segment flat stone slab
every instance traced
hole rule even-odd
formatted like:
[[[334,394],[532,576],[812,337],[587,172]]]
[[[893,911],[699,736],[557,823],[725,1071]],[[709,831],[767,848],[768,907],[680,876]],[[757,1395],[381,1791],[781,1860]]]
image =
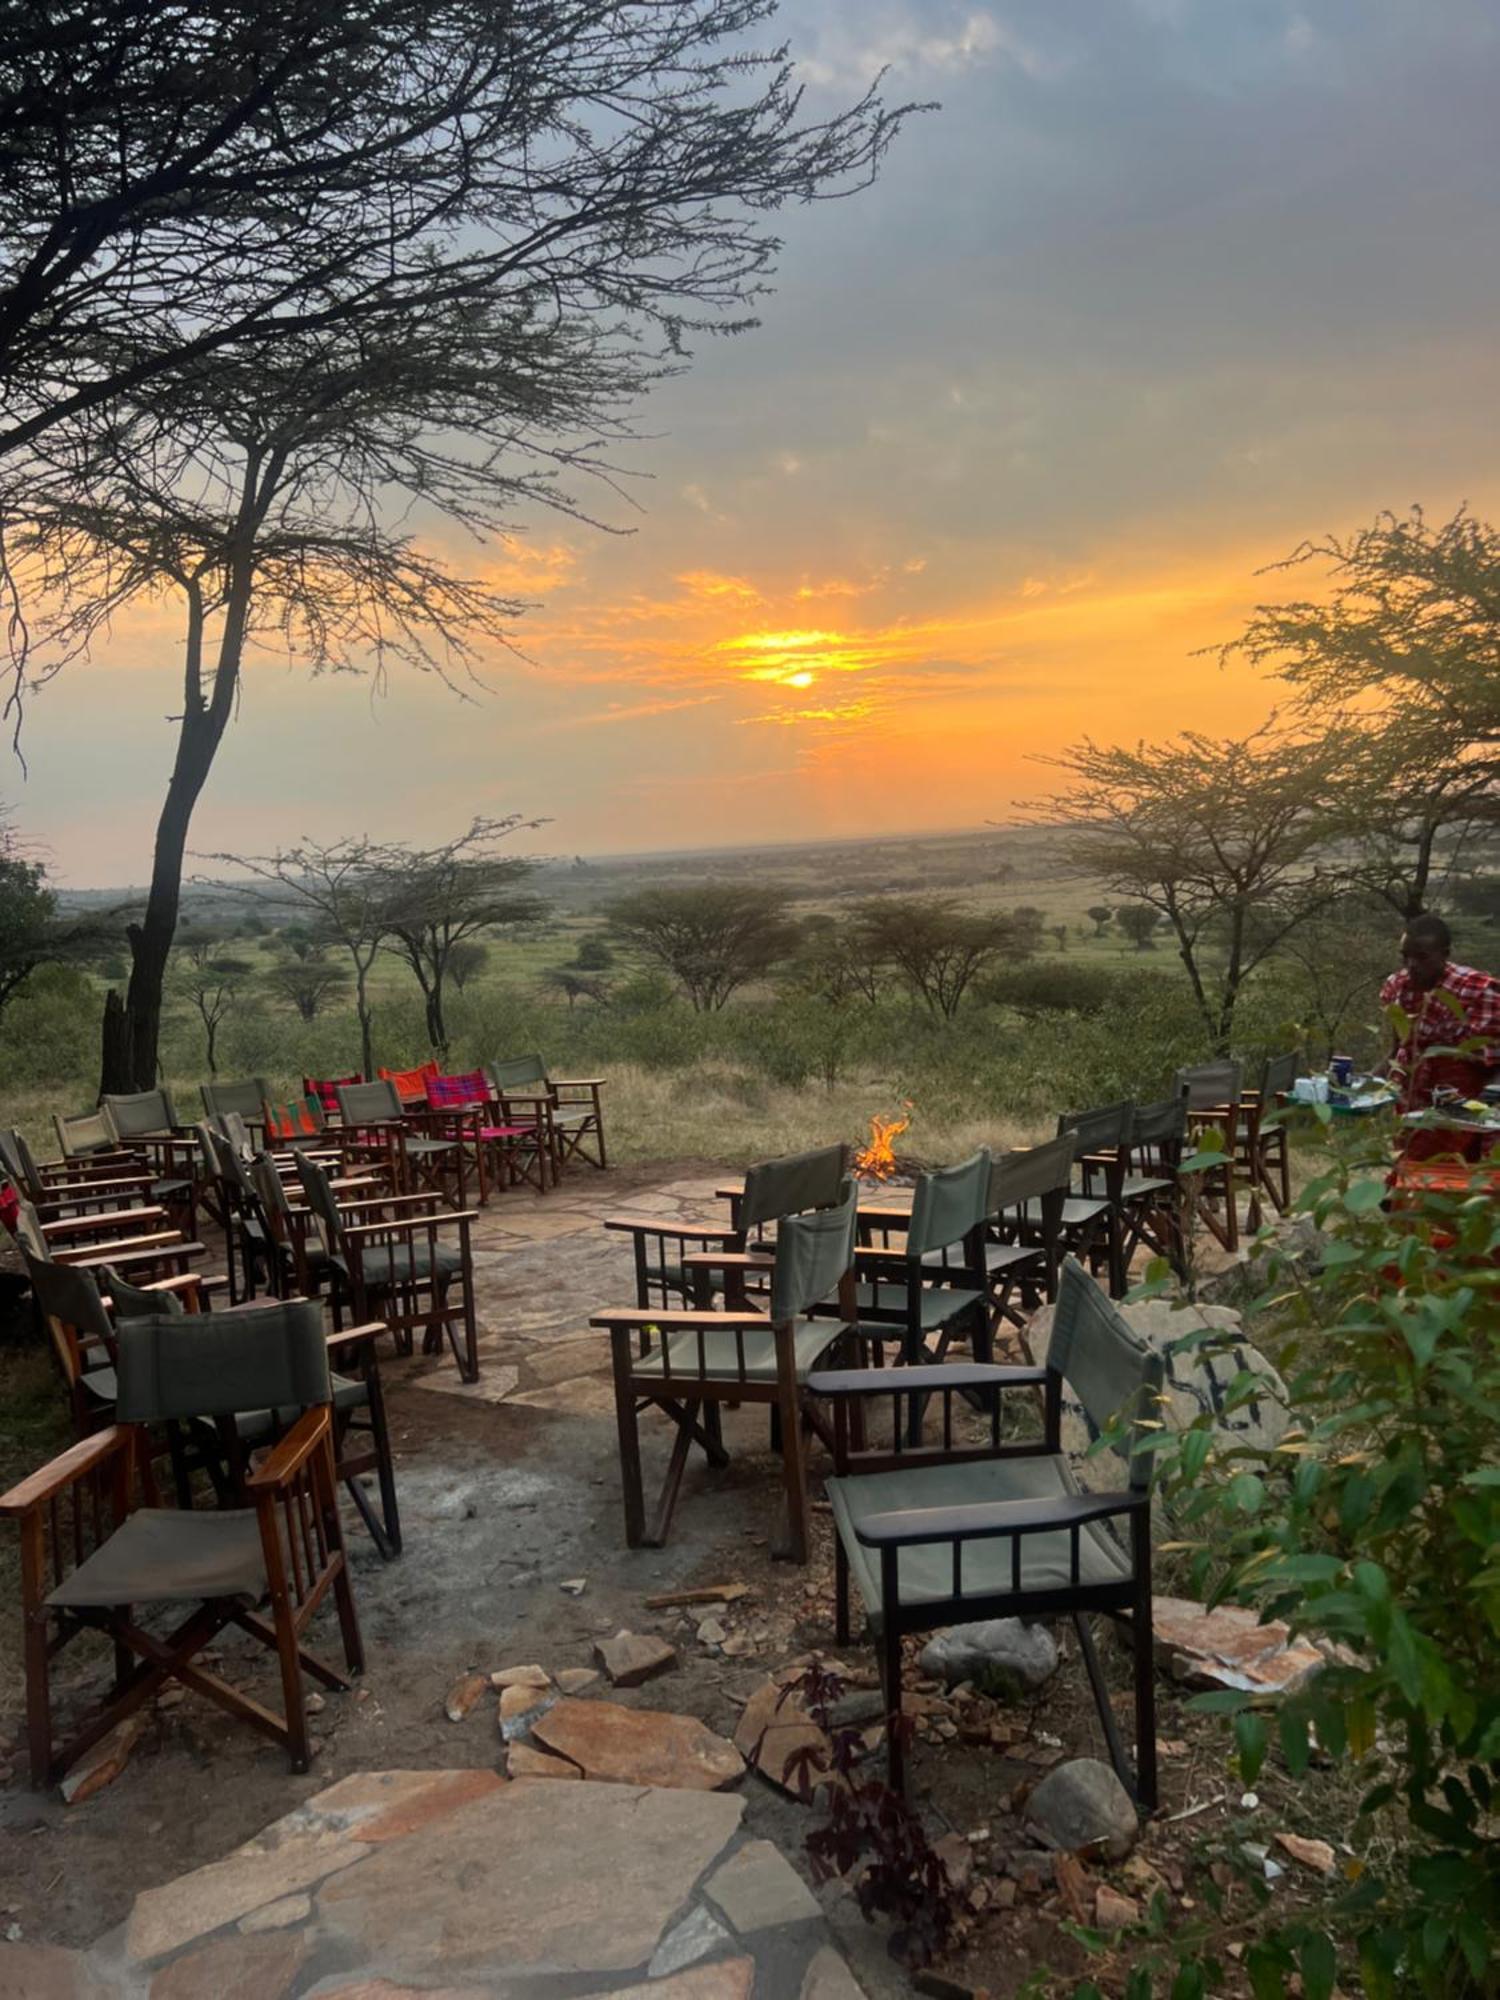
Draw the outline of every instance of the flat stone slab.
[[[1194,1601],[1156,1595],[1152,1600],[1155,1646],[1174,1676],[1189,1683],[1263,1694],[1290,1693],[1306,1684],[1325,1664],[1323,1655],[1309,1643],[1293,1639],[1287,1626],[1281,1622],[1259,1623],[1254,1611],[1226,1604],[1211,1611]]]
[[[706,1894],[741,1936],[774,1927],[817,1919],[821,1914],[820,1907],[801,1877],[770,1841],[760,1840],[747,1843],[717,1869],[706,1885]]]
[[[596,1644],[595,1659],[615,1687],[633,1687],[674,1668],[677,1663],[676,1650],[669,1642],[657,1636],[620,1630],[613,1637]]]
[[[820,1784],[832,1747],[827,1736],[809,1716],[796,1689],[789,1690],[774,1680],[767,1680],[749,1699],[741,1713],[734,1735],[735,1748],[770,1782],[800,1798],[803,1773],[811,1786]]]
[[[586,1779],[655,1788],[717,1791],[736,1782],[744,1773],[744,1760],[734,1746],[694,1717],[626,1707],[614,1703],[562,1699],[532,1726],[533,1741],[578,1766]]]

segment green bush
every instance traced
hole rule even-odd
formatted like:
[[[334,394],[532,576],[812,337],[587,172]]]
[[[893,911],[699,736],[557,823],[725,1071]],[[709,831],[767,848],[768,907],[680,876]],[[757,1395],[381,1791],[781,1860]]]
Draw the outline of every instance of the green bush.
[[[1161,1447],[1176,1514],[1200,1538],[1196,1581],[1328,1646],[1328,1663],[1306,1690],[1283,1700],[1273,1717],[1236,1695],[1202,1697],[1200,1706],[1232,1711],[1242,1777],[1252,1783],[1272,1740],[1294,1775],[1306,1771],[1314,1752],[1347,1766],[1364,1789],[1349,1836],[1357,1855],[1328,1922],[1268,1932],[1246,1957],[1257,2000],[1285,1991],[1295,1971],[1308,2000],[1323,2000],[1356,1970],[1369,2000],[1411,1992],[1453,1999],[1500,1993],[1500,1844],[1494,1837],[1500,1758],[1500,1221],[1481,1171],[1470,1192],[1404,1197],[1396,1213],[1385,1209],[1388,1134],[1341,1135],[1299,1204],[1327,1237],[1316,1273],[1280,1272],[1274,1302],[1294,1427],[1273,1453],[1241,1444],[1219,1451],[1205,1423]],[[1232,1402],[1265,1395],[1263,1379],[1237,1384]]]

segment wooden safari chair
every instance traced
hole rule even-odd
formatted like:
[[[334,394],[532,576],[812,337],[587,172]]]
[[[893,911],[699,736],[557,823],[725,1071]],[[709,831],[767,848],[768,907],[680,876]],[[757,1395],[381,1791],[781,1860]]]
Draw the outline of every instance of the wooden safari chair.
[[[330,1374],[335,1471],[383,1559],[389,1560],[401,1552],[401,1532],[394,1471],[379,1363],[378,1342],[390,1333],[383,1321],[338,1330],[326,1338],[327,1353],[340,1372]],[[204,1465],[218,1494],[243,1496],[253,1452],[267,1448],[294,1424],[301,1411],[293,1409],[249,1409],[212,1423],[194,1419],[188,1442],[197,1449],[189,1459],[171,1428],[175,1462]],[[134,1287],[108,1268],[103,1273],[113,1320],[203,1310],[198,1292]],[[379,1512],[366,1488],[365,1475],[375,1473],[379,1497]]]
[[[299,1301],[244,1312],[127,1320],[119,1326],[117,1423],[75,1445],[0,1497],[0,1515],[19,1524],[28,1746],[32,1783],[40,1789],[54,1782],[86,1751],[171,1681],[178,1681],[284,1745],[293,1770],[306,1771],[310,1754],[303,1676],[340,1690],[363,1668],[363,1652],[335,1495],[328,1365],[320,1312]],[[146,1426],[172,1419],[210,1418],[256,1407],[295,1409],[302,1413],[246,1481],[246,1507],[212,1512],[159,1507]],[[114,1645],[114,1690],[95,1715],[64,1742],[55,1737],[51,1680],[56,1652],[82,1633],[100,1633]],[[211,1671],[200,1657],[232,1625],[273,1651],[280,1668],[281,1713]],[[330,1596],[337,1610],[348,1675],[306,1651],[304,1640],[315,1613]],[[140,1607],[162,1607],[171,1627],[141,1618]]]
[[[1020,1335],[1023,1348],[1028,1320],[1044,1301],[1055,1300],[1061,1253],[1061,1217],[1071,1191],[1071,1175],[1076,1146],[1075,1134],[1067,1133],[1043,1144],[992,1156],[983,1237],[984,1266],[991,1337],[1007,1321]]]
[[[699,1306],[675,1309],[618,1307],[594,1314],[590,1323],[610,1332],[627,1545],[661,1547],[667,1540],[691,1446],[698,1443],[712,1467],[727,1464],[719,1414],[723,1404],[766,1404],[778,1414],[787,1526],[774,1551],[802,1564],[809,1554],[805,1435],[817,1422],[804,1391],[813,1367],[852,1333],[855,1312],[853,1266],[857,1189],[848,1179],[837,1205],[784,1218],[778,1226],[767,1311]],[[652,1406],[665,1412],[677,1430],[654,1520],[646,1522],[638,1415]],[[832,1300],[838,1301],[835,1317],[815,1319],[809,1315]]]
[[[410,1353],[420,1328],[423,1353],[439,1353],[446,1337],[464,1382],[477,1381],[479,1370],[470,1231],[475,1212],[450,1210],[432,1193],[381,1195],[342,1202],[324,1169],[305,1154],[297,1154],[296,1167],[326,1255],[334,1324],[340,1327],[346,1307],[358,1323],[379,1317],[394,1333],[399,1352]]]
[[[24,1135],[18,1129],[0,1130],[0,1166],[10,1176],[20,1195],[30,1201],[41,1221],[51,1221],[68,1214],[146,1204],[151,1198],[151,1176],[138,1166],[126,1171],[80,1175],[69,1167],[45,1169],[37,1161]]]
[[[936,1366],[904,1371],[813,1372],[810,1394],[833,1406],[835,1468],[826,1485],[836,1529],[836,1629],[840,1646],[850,1641],[850,1583],[858,1590],[878,1652],[887,1708],[890,1785],[904,1790],[904,1756],[900,1727],[902,1645],[905,1635],[990,1618],[1072,1616],[1114,1769],[1145,1810],[1157,1799],[1153,1664],[1149,1457],[1134,1450],[1155,1426],[1164,1363],[1135,1333],[1099,1287],[1071,1257],[1064,1263],[1046,1364],[1038,1367]],[[1133,1773],[1126,1759],[1089,1624],[1101,1612],[1125,1624],[1131,1638],[1137,1751]],[[1059,1438],[1064,1388],[1082,1403],[1092,1428],[1109,1436],[1122,1462],[1117,1483],[1105,1491],[1081,1491]],[[1032,1398],[1041,1389],[1045,1426],[1041,1439],[1007,1440],[1001,1431],[1002,1397],[1013,1390]],[[920,1398],[942,1407],[940,1441],[903,1440],[903,1412]],[[892,1398],[890,1444],[869,1445],[866,1405],[882,1395]],[[988,1410],[988,1438],[954,1425],[958,1397],[981,1397]]]
[[[1188,1232],[1186,1191],[1180,1170],[1186,1136],[1186,1103],[1179,1095],[1152,1104],[1133,1106],[1126,1153],[1126,1171],[1120,1186],[1122,1225],[1121,1261],[1128,1276],[1133,1255],[1140,1246],[1167,1260],[1180,1278],[1187,1279]]]
[[[960,1165],[924,1173],[917,1180],[909,1212],[878,1203],[860,1204],[861,1236],[879,1233],[882,1244],[862,1243],[856,1258],[859,1280],[856,1295],[861,1333],[879,1353],[886,1341],[894,1341],[903,1366],[942,1359],[953,1339],[966,1334],[976,1359],[990,1359],[988,1292],[984,1238],[989,1199],[991,1154],[982,1148]],[[893,1234],[904,1238],[900,1245],[890,1243]]]
[[[104,1113],[97,1111],[72,1115],[53,1112],[52,1121],[62,1160],[52,1164],[91,1165],[103,1168],[113,1165],[127,1171],[140,1166],[139,1157],[123,1147]]]
[[[71,1216],[44,1223],[24,1198],[18,1204],[13,1233],[22,1249],[36,1257],[93,1269],[111,1259],[158,1277],[181,1274],[191,1260],[204,1254],[202,1243],[187,1239],[157,1211],[145,1208]]]
[[[465,1149],[450,1137],[428,1134],[410,1123],[394,1083],[385,1078],[368,1083],[337,1086],[337,1096],[344,1138],[355,1141],[364,1157],[383,1162],[395,1190],[410,1194],[424,1188],[446,1200],[451,1181],[459,1207],[463,1206],[466,1184]]]
[[[1058,1134],[1073,1133],[1076,1145],[1073,1188],[1064,1204],[1060,1227],[1064,1250],[1084,1263],[1096,1277],[1104,1270],[1111,1296],[1122,1297],[1128,1285],[1122,1246],[1125,1232],[1122,1193],[1133,1106],[1128,1100],[1059,1116]]]
[[[161,1087],[149,1091],[105,1094],[100,1101],[101,1112],[120,1146],[149,1161],[153,1172],[153,1198],[179,1212],[190,1231],[196,1226],[196,1203],[204,1184],[192,1136],[181,1123],[170,1089]]]
[[[489,1064],[486,1071],[503,1105],[543,1097],[547,1100],[555,1176],[574,1163],[587,1163],[603,1171],[608,1166],[601,1103],[605,1079],[553,1079],[539,1054],[530,1054]]]
[[[1174,1087],[1186,1100],[1188,1135],[1200,1145],[1205,1133],[1212,1131],[1219,1134],[1222,1163],[1197,1170],[1188,1176],[1188,1201],[1191,1217],[1201,1220],[1224,1249],[1233,1253],[1239,1248],[1238,1165],[1243,1070],[1240,1062],[1226,1058],[1202,1065],[1180,1067],[1175,1073]]]
[[[243,1118],[248,1128],[258,1125],[262,1117],[264,1103],[270,1094],[268,1082],[263,1076],[237,1079],[213,1079],[199,1085],[204,1114],[211,1119],[228,1113]]]
[[[1239,1108],[1239,1171],[1249,1190],[1249,1227],[1259,1229],[1263,1217],[1262,1196],[1268,1197],[1278,1216],[1286,1214],[1291,1208],[1290,1162],[1286,1122],[1275,1115],[1285,1102],[1303,1065],[1300,1050],[1268,1057],[1261,1068],[1257,1089],[1242,1089]]]
[[[730,1303],[745,1303],[750,1285],[763,1282],[772,1262],[768,1235],[784,1216],[835,1206],[842,1198],[849,1162],[849,1148],[837,1144],[759,1162],[748,1169],[741,1186],[728,1192],[731,1219],[726,1223],[687,1223],[658,1217],[621,1215],[605,1219],[606,1230],[631,1236],[637,1306],[705,1303],[704,1286],[719,1272]]]

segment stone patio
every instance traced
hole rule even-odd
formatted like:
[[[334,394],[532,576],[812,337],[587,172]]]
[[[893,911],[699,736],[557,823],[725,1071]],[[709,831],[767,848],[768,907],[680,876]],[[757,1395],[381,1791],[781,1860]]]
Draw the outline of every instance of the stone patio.
[[[603,1996],[648,1995],[657,2000],[859,2000],[861,1990],[832,1944],[817,1902],[772,1844],[743,1835],[744,1800],[729,1793],[506,1779],[494,1772],[469,1770],[358,1772],[312,1798],[229,1856],[138,1896],[128,1921],[86,1953],[25,1946],[0,1953],[0,1993],[9,1999],[276,2000],[305,1995],[335,2000],[393,2000],[418,1993],[450,2000],[603,2000]]]

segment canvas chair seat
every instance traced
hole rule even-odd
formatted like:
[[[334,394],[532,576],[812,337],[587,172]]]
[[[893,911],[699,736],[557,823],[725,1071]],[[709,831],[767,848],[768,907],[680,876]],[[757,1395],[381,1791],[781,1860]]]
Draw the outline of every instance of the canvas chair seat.
[[[1137,1199],[1147,1194],[1170,1193],[1177,1184],[1169,1178],[1158,1176],[1132,1174],[1126,1176],[1121,1187],[1122,1198],[1126,1200]]]
[[[102,1405],[112,1405],[117,1399],[117,1373],[113,1366],[106,1365],[84,1371],[79,1380],[88,1395]]]
[[[985,1245],[985,1263],[987,1273],[991,1275],[1026,1264],[1034,1263],[1045,1254],[1042,1246],[987,1241]],[[925,1254],[922,1260],[924,1267],[942,1269],[942,1251],[933,1251]]]
[[[365,1285],[371,1291],[381,1291],[404,1285],[432,1280],[447,1281],[458,1275],[464,1266],[459,1249],[419,1238],[411,1242],[382,1245],[367,1245],[362,1249],[361,1262]],[[341,1276],[348,1272],[340,1261]]]
[[[239,1597],[259,1598],[267,1588],[263,1551],[257,1516],[253,1509],[207,1512],[173,1509],[141,1509],[129,1515],[119,1528],[51,1593],[45,1602],[52,1608],[108,1607],[159,1602],[189,1602]]]
[[[1069,1194],[1064,1201],[1060,1221],[1061,1228],[1066,1231],[1085,1227],[1110,1213],[1110,1201],[1103,1197],[1087,1197]],[[1041,1215],[1039,1203],[1025,1203],[1021,1209],[1025,1225],[1040,1227]]]
[[[774,1334],[769,1323],[765,1329],[751,1329],[742,1334],[744,1369],[740,1370],[735,1333],[716,1329],[706,1332],[702,1341],[707,1378],[722,1381],[745,1380],[772,1384],[776,1379],[776,1351]],[[848,1330],[835,1320],[802,1318],[795,1322],[793,1336],[797,1380],[802,1383],[831,1345]],[[699,1380],[698,1339],[691,1331],[671,1334],[666,1340],[676,1373]],[[640,1376],[664,1374],[662,1348],[659,1343],[650,1354],[633,1361],[633,1372]]]
[[[428,1158],[441,1154],[452,1154],[458,1150],[458,1141],[438,1138],[408,1136],[405,1143],[405,1150],[410,1157]]]
[[[942,1285],[923,1287],[919,1294],[921,1327],[924,1332],[936,1329],[982,1302],[984,1296],[979,1290]],[[856,1289],[857,1304],[861,1312],[889,1314],[904,1320],[907,1308],[907,1291],[905,1285],[861,1282]],[[879,1330],[889,1338],[892,1329],[887,1324]]]
[[[236,1430],[241,1440],[248,1444],[253,1444],[270,1435],[276,1429],[287,1429],[301,1412],[284,1408],[275,1412],[263,1410],[238,1414],[235,1419]],[[333,1408],[341,1412],[366,1406],[369,1401],[369,1385],[363,1380],[330,1374]]]
[[[881,1616],[880,1556],[857,1541],[857,1524],[878,1514],[948,1507],[971,1508],[989,1503],[1056,1498],[1079,1491],[1065,1456],[1056,1455],[920,1466],[893,1472],[828,1479],[827,1492],[870,1623],[878,1628]],[[903,1548],[897,1561],[901,1604],[953,1602],[953,1554],[949,1542]],[[1021,1536],[1021,1584],[1024,1591],[1063,1589],[1071,1584],[1071,1541],[1067,1530]],[[1013,1586],[1011,1535],[965,1543],[961,1571],[965,1596],[1008,1594]],[[1131,1574],[1127,1556],[1104,1524],[1087,1522],[1080,1533],[1079,1577],[1083,1586],[1119,1583]]]

